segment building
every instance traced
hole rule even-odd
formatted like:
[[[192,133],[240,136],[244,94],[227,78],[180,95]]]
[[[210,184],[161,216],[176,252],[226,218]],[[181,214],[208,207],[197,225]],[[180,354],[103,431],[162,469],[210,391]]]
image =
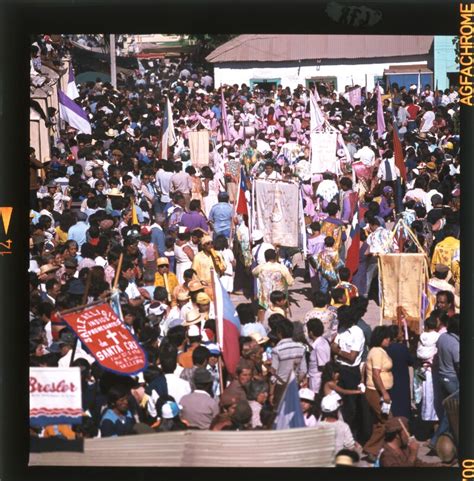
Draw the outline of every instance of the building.
[[[452,85],[454,86],[459,84],[459,65],[456,61],[455,47],[453,41],[455,37],[445,36],[434,36],[434,66],[435,86],[437,85],[439,89],[444,90]]]
[[[48,109],[55,108],[55,115],[51,118],[55,123],[59,123],[59,110],[58,89],[66,93],[68,80],[68,74],[70,59],[63,59],[61,66],[57,66],[50,62],[44,59],[42,60],[41,75],[45,76],[45,83],[39,87],[31,86],[30,93],[30,98],[42,112],[44,116],[48,116]],[[53,134],[52,128],[47,126],[39,111],[30,107],[29,132],[29,138],[30,146],[35,148],[37,159],[44,163],[50,160],[51,138]]]
[[[418,76],[420,71],[422,84],[433,83],[433,36],[379,35],[298,35],[254,34],[239,36],[222,45],[209,54],[206,59],[214,65],[215,85],[226,84],[246,84],[251,87],[258,86],[269,90],[279,84],[293,89],[299,84],[308,86],[310,82],[322,82],[331,83],[337,91],[344,91],[346,86],[358,85],[373,89],[377,81],[384,83],[384,75],[396,74],[399,85],[409,86],[413,81],[412,75]]]

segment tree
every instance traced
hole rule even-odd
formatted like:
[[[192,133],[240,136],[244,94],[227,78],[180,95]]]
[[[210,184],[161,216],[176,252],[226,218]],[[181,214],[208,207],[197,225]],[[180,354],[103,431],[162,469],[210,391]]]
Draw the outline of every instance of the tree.
[[[205,57],[215,49],[226,42],[236,37],[238,34],[189,34],[187,39],[195,44],[196,49],[194,53],[195,59],[205,64]]]
[[[459,44],[459,36],[455,36],[452,40],[453,46],[454,44],[455,54],[455,62],[458,63],[459,63],[459,57],[460,53]]]

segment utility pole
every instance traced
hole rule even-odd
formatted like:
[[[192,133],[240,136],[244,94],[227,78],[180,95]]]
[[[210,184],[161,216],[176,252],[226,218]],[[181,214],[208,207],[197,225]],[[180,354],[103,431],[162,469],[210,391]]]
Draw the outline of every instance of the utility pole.
[[[117,83],[116,62],[116,55],[115,38],[115,34],[110,34],[110,40],[109,44],[110,54],[110,62],[111,66],[110,70],[111,74],[111,83],[115,90],[117,87]]]

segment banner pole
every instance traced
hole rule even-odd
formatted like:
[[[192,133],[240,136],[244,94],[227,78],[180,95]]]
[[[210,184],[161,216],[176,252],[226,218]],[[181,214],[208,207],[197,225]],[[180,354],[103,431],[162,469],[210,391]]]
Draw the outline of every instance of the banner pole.
[[[113,286],[113,290],[115,290],[117,288],[118,282],[119,279],[122,266],[124,254],[123,255],[123,251],[120,255],[117,267],[115,274]]]

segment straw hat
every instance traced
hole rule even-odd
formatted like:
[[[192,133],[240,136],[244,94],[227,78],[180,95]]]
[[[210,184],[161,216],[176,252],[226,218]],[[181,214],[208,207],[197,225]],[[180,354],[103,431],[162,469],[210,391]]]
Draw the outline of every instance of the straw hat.
[[[180,291],[179,291],[176,298],[177,298],[177,301],[188,301],[190,298],[189,293],[186,291],[182,290]]]
[[[113,196],[118,197],[124,197],[124,194],[117,188],[113,188],[109,191],[108,196],[111,197]]]
[[[251,337],[259,344],[265,344],[270,339],[266,336],[261,336],[261,334],[257,332],[253,332],[255,333],[251,333],[250,336]]]
[[[189,281],[188,288],[190,292],[195,292],[204,289],[205,287],[200,281],[196,280]]]
[[[182,325],[185,327],[200,323],[201,321],[201,315],[198,310],[193,309],[186,313],[185,320]]]
[[[196,299],[196,303],[202,305],[210,304],[211,300],[209,296],[205,293],[204,292],[200,292],[197,296]]]
[[[109,128],[105,135],[109,137],[114,137],[118,136],[118,131],[111,128]]]
[[[203,245],[208,244],[206,243],[210,243],[212,242],[212,238],[208,235],[204,235],[202,238],[201,243]]]
[[[57,266],[47,263],[49,264],[42,265],[37,275],[38,275],[38,277],[42,276],[55,271],[59,269],[59,266]]]
[[[161,257],[157,259],[156,264],[158,266],[162,266],[164,265],[169,266],[169,261],[167,257]]]

